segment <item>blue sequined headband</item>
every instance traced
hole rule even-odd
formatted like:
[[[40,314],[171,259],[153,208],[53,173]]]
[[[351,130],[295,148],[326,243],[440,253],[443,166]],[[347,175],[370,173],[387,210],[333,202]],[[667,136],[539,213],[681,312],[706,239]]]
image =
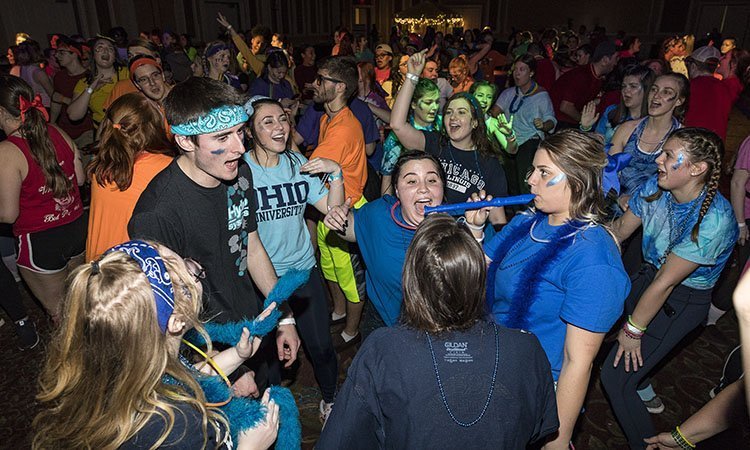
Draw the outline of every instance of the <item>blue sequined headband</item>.
[[[154,247],[144,241],[136,240],[132,240],[111,248],[104,255],[117,251],[125,253],[138,263],[141,269],[146,276],[153,291],[157,315],[157,321],[162,332],[166,333],[168,321],[174,310],[174,290],[170,275],[163,260]]]
[[[211,110],[207,114],[187,123],[177,124],[172,124],[170,128],[173,135],[190,136],[213,133],[227,129],[247,121],[249,118],[242,105],[226,105]]]
[[[271,100],[269,97],[260,95],[256,95],[247,100],[247,101],[244,105],[245,112],[247,113],[249,119],[254,113],[254,104],[259,101],[264,100]]]

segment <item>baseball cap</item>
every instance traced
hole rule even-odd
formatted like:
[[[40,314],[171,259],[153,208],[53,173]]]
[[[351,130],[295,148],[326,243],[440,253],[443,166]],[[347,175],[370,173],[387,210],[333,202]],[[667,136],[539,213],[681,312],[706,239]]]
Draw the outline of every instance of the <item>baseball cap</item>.
[[[375,52],[378,52],[376,51],[380,50],[391,55],[393,55],[393,52],[391,46],[387,44],[380,44],[375,48]]]
[[[697,49],[691,54],[689,58],[697,62],[703,63],[710,62],[707,60],[714,59],[717,61],[721,58],[721,54],[719,50],[712,46],[704,46]]]

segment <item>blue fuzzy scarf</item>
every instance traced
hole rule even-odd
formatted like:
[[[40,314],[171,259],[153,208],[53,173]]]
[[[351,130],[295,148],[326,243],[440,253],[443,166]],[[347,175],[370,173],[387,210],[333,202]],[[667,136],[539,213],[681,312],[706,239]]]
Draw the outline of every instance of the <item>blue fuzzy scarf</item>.
[[[229,403],[219,408],[226,416],[230,426],[230,431],[233,442],[237,443],[239,435],[242,431],[254,428],[266,416],[266,408],[257,400],[240,397],[233,397],[231,391],[222,378],[215,376],[197,376],[196,380],[201,387],[209,403],[219,403],[232,397]],[[270,388],[270,397],[279,407],[279,429],[275,448],[279,450],[299,449],[301,445],[301,426],[299,420],[299,413],[292,393],[284,387],[274,386]],[[205,328],[212,341],[234,346],[239,341],[244,326],[249,329],[251,337],[265,335],[276,327],[281,314],[278,307],[263,321],[247,320],[222,324],[212,323],[205,324]],[[264,302],[264,308],[275,302],[279,305],[288,299],[300,287],[308,281],[310,271],[301,271],[291,270],[280,278]],[[185,335],[185,339],[196,345],[204,345],[206,342],[200,334],[192,330]]]
[[[577,221],[569,221],[557,229],[549,238],[550,242],[543,245],[525,264],[516,281],[508,314],[503,321],[503,325],[510,328],[526,330],[530,329],[529,316],[529,311],[533,303],[538,300],[541,282],[543,276],[553,264],[557,262],[574,241],[576,231],[586,227],[584,223]],[[505,237],[493,255],[488,255],[492,261],[488,269],[487,288],[487,304],[490,311],[495,302],[495,281],[500,264],[514,245],[527,237],[533,224],[543,220],[547,220],[548,215],[538,212]]]

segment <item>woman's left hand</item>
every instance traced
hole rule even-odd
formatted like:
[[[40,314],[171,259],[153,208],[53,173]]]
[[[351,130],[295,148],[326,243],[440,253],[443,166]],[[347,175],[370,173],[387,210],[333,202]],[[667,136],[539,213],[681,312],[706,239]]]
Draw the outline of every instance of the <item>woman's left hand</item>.
[[[466,222],[469,224],[476,226],[484,226],[493,207],[485,207],[479,209],[471,210],[467,210],[465,214]],[[487,194],[483,189],[478,194],[476,193],[472,194],[470,198],[467,199],[467,202],[475,202],[492,200],[492,196]]]
[[[301,172],[313,174],[322,173],[336,174],[342,171],[338,163],[330,159],[317,157],[310,160],[299,168]]]
[[[634,339],[626,335],[624,330],[620,329],[618,336],[619,347],[615,357],[613,366],[616,367],[622,357],[624,360],[625,371],[629,372],[632,363],[633,371],[638,371],[639,368],[643,366],[643,360],[641,352],[641,339]]]
[[[243,327],[243,332],[238,342],[234,347],[239,357],[243,359],[249,359],[258,349],[261,342],[261,338],[256,336],[251,339],[250,332],[247,327]],[[277,302],[272,302],[266,309],[253,320],[256,321],[261,321],[268,317],[277,306]]]

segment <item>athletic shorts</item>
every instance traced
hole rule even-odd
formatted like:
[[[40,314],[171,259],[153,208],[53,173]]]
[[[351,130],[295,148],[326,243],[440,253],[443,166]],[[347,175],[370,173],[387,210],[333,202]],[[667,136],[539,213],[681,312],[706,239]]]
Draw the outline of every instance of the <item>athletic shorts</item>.
[[[84,253],[87,231],[87,221],[84,215],[70,223],[39,232],[23,234],[16,237],[17,253],[17,265],[34,272],[41,273],[56,273],[65,269],[70,259]]]
[[[345,241],[336,232],[329,229],[321,220],[317,225],[318,245],[320,252],[320,269],[325,279],[338,283],[348,301],[353,303],[357,303],[366,298],[365,285],[365,267],[356,244]],[[362,197],[353,207],[358,208],[368,202]]]

